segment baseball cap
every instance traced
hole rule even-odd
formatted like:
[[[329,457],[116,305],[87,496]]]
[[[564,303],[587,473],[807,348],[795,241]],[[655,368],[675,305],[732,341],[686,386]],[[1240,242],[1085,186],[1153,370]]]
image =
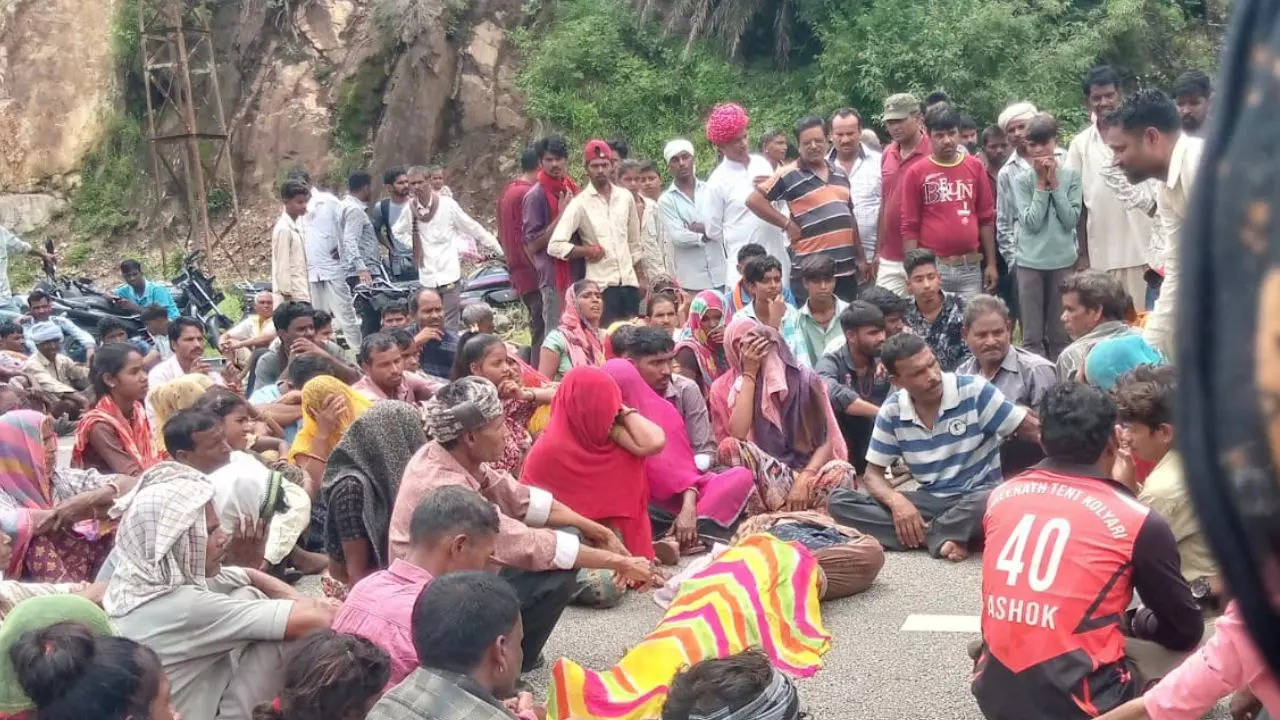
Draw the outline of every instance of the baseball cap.
[[[920,104],[916,97],[909,93],[900,93],[889,96],[884,102],[882,117],[884,121],[905,119],[909,114],[920,112]]]

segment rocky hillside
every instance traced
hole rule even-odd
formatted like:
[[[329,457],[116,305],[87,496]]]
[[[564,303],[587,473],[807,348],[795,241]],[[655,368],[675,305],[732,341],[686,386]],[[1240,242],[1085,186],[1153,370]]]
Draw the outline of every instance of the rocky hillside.
[[[214,0],[207,4],[215,34],[223,101],[230,129],[242,216],[215,261],[223,275],[253,275],[266,255],[266,233],[278,212],[273,189],[288,168],[305,167],[314,177],[337,181],[356,168],[369,169],[379,181],[382,168],[401,163],[444,163],[457,198],[478,216],[487,217],[503,181],[514,169],[513,150],[527,139],[521,98],[513,89],[514,62],[509,33],[527,21],[522,0]],[[145,143],[112,143],[121,112],[142,119],[145,108],[134,107],[140,69],[136,38],[136,0],[7,0],[0,10],[0,222],[19,232],[54,235],[70,260],[91,272],[117,262],[121,251],[158,250],[157,236],[170,238],[168,255],[187,237],[179,207],[171,198],[155,216]],[[134,192],[101,204],[128,204],[118,222],[109,225],[122,233],[85,231],[103,223],[77,222],[82,203],[73,202],[82,178],[86,160],[106,145],[123,146],[130,155]]]

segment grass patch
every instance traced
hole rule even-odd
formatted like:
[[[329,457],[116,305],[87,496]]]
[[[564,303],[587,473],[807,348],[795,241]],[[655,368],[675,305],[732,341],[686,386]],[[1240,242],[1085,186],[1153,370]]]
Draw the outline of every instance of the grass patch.
[[[350,173],[363,168],[366,164],[366,149],[381,116],[383,92],[389,80],[389,56],[383,52],[368,59],[350,76],[343,81],[338,91],[338,99],[334,107],[333,122],[332,146],[337,162],[330,172],[332,184],[339,188]]]

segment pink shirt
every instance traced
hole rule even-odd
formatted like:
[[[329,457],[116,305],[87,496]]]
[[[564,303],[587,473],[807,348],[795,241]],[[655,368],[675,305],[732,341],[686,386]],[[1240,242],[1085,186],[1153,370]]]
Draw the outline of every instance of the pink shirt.
[[[1196,720],[1210,710],[1218,700],[1245,686],[1258,698],[1273,718],[1280,714],[1280,687],[1249,635],[1236,604],[1233,600],[1216,624],[1213,636],[1200,648],[1144,695],[1145,712],[1154,720]]]
[[[361,392],[374,401],[391,399],[416,404],[417,393],[421,390],[427,395],[433,394],[438,385],[432,383],[425,378],[415,373],[405,372],[394,397],[389,396],[378,387],[367,374],[351,386],[356,390]]]
[[[391,659],[391,674],[385,689],[389,689],[400,682],[419,665],[412,638],[411,625],[412,610],[420,593],[433,578],[427,571],[404,560],[394,559],[388,569],[372,573],[360,581],[352,588],[332,623],[332,630],[362,636],[387,652]]]

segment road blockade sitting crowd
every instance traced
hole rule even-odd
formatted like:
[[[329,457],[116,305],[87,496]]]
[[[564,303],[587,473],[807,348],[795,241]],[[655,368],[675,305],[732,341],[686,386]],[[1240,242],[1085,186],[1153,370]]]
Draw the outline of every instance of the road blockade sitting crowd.
[[[1,536],[0,712],[114,718],[542,718],[546,712],[519,678],[535,667],[567,604],[611,608],[626,591],[665,585],[681,604],[680,582],[657,568],[699,554],[698,583],[717,582],[717,552],[784,554],[811,574],[736,576],[723,595],[755,586],[783,595],[794,616],[740,606],[746,623],[808,641],[804,664],[733,639],[696,648],[697,664],[651,665],[664,718],[799,718],[803,703],[785,670],[813,672],[827,640],[803,610],[839,576],[814,558],[848,543],[860,552],[842,577],[865,589],[890,552],[919,548],[956,563],[982,548],[982,640],[974,644],[973,694],[986,717],[1196,717],[1223,694],[1247,686],[1274,712],[1280,693],[1245,634],[1189,505],[1172,415],[1171,312],[1177,297],[1177,242],[1198,163],[1210,82],[1187,72],[1169,95],[1144,89],[1121,101],[1119,76],[1098,66],[1081,83],[1092,122],[1061,151],[1058,123],[1026,101],[1012,104],[983,132],[944,96],[890,95],[880,116],[893,141],[880,150],[852,107],[796,122],[792,160],[782,133],[766,129],[754,154],[748,110],[728,102],[711,109],[704,132],[722,158],[704,182],[696,176],[694,143],[678,137],[664,147],[669,188],[655,163],[627,158],[626,144],[592,140],[584,146],[585,187],[569,177],[567,142],[553,135],[529,146],[497,206],[497,237],[462,211],[437,169],[395,167],[383,176],[390,196],[373,204],[369,174],[352,174],[342,200],[294,172],[281,187],[282,213],[272,232],[272,288],[221,344],[221,369],[206,360],[204,327],[173,312],[136,262],[125,261],[120,298],[147,315],[147,337],[131,339],[109,323],[84,344],[88,367],[67,356],[67,327],[35,292],[22,323],[0,323]],[[531,319],[530,352],[494,336],[492,311],[459,302],[460,256],[474,243],[504,258]],[[375,276],[419,283],[406,304],[386,303],[378,332],[362,336],[350,291]],[[57,463],[55,419],[75,423],[71,468]],[[290,583],[323,572],[324,598],[303,597]],[[734,536],[745,517],[790,543]],[[550,698],[558,718],[589,700],[562,696]],[[632,717],[622,703],[600,716]]]

